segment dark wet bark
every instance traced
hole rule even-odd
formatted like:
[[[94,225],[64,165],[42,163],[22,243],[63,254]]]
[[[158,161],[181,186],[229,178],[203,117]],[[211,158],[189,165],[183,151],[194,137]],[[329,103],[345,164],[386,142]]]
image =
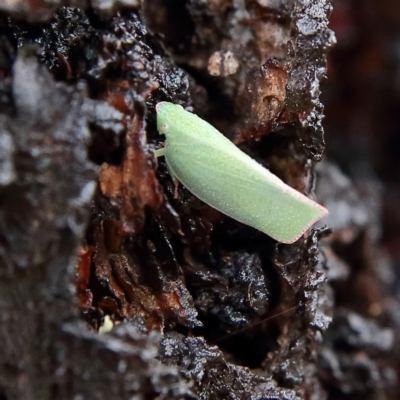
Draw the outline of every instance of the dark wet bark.
[[[399,304],[386,293],[388,283],[379,273],[391,269],[378,245],[379,193],[360,191],[332,164],[320,162],[325,147],[319,86],[326,73],[326,56],[335,39],[327,25],[331,7],[329,0],[224,1],[121,1],[113,3],[101,1],[30,2],[12,1],[0,5],[0,339],[0,399],[276,399],[379,398],[395,399],[395,321],[388,311]],[[153,151],[163,139],[155,128],[155,103],[168,100],[189,108],[221,130],[240,147],[296,189],[312,197],[317,179],[319,200],[331,210],[325,224],[334,229],[333,234],[321,225],[292,245],[278,245],[273,239],[222,215],[200,201],[180,185],[177,191],[162,160],[156,160]],[[97,333],[111,324],[113,330],[105,335]]]

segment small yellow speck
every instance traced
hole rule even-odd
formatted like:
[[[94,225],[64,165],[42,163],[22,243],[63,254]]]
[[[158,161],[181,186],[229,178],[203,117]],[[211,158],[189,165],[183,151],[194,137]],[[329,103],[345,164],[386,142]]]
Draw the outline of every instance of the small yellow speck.
[[[101,325],[98,331],[100,335],[101,334],[102,334],[110,332],[113,328],[114,325],[109,315],[107,315],[104,317],[104,321],[102,327]]]

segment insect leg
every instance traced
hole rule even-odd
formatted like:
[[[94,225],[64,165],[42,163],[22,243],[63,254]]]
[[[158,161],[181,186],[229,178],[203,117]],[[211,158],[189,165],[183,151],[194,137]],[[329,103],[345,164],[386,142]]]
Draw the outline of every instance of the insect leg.
[[[168,163],[166,163],[167,168],[170,174],[172,181],[174,185],[174,198],[177,199],[178,197],[178,192],[179,182],[171,170],[168,166]],[[165,156],[165,147],[164,147],[156,150],[155,151],[155,155],[157,158],[163,156]]]
[[[166,163],[166,164],[168,171],[170,174],[171,179],[174,185],[174,199],[177,199],[178,197],[178,193],[179,183],[180,183],[178,179],[174,174],[173,172],[168,165],[168,163]]]
[[[165,156],[165,148],[160,148],[156,150],[155,151],[155,155],[157,158],[163,156]]]

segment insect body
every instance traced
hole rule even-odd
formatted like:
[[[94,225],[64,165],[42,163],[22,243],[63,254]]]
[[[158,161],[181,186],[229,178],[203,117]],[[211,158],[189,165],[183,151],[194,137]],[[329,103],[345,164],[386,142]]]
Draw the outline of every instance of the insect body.
[[[225,214],[243,223],[251,226],[267,234],[281,243],[291,243],[297,240],[309,227],[328,213],[326,209],[286,184],[243,152],[211,125],[190,112],[184,110],[181,106],[166,102],[157,103],[157,127],[160,133],[166,135],[166,143],[164,148],[157,151],[156,156],[164,155],[169,172],[183,184],[196,196],[204,202]]]

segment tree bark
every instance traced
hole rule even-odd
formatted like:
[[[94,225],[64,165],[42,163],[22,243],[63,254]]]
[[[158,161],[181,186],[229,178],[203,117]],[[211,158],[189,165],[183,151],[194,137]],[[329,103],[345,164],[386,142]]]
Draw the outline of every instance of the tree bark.
[[[0,7],[0,344],[0,399],[312,399],[374,397],[378,391],[394,399],[393,363],[388,356],[394,345],[393,330],[366,314],[365,310],[385,297],[385,282],[376,280],[380,265],[371,263],[378,249],[377,238],[370,235],[374,223],[367,215],[372,206],[333,165],[320,162],[325,147],[319,86],[326,73],[326,54],[336,40],[327,23],[331,8],[329,0],[232,1],[228,0],[124,1],[5,2]],[[314,184],[318,177],[318,199],[332,211],[325,223],[336,231],[320,225],[292,245],[284,245],[211,209],[181,186],[176,188],[162,160],[156,160],[153,153],[163,140],[155,127],[155,104],[168,100],[186,107],[216,126],[241,148],[297,190],[315,198]],[[353,289],[360,306],[357,310],[345,296],[362,278],[367,282],[378,282],[375,297],[362,298],[362,285]],[[357,217],[338,208],[343,204],[359,213]],[[359,372],[369,376],[365,381],[353,377]]]

